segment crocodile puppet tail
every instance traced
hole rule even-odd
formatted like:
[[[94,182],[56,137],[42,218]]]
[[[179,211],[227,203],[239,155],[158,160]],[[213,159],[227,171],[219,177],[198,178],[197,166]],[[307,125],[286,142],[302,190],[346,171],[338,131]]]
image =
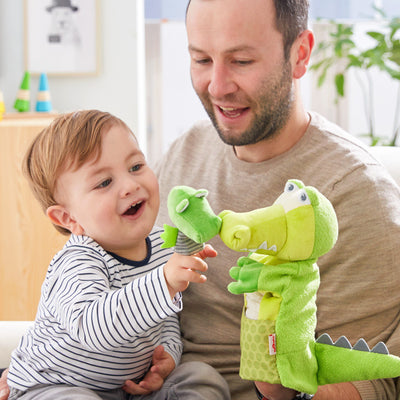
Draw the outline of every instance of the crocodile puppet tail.
[[[315,352],[318,364],[318,374],[317,379],[319,385],[351,381],[369,380],[391,378],[400,376],[400,358],[389,354],[384,343],[380,342],[371,350],[362,338],[352,347],[347,339],[343,335],[335,344],[327,334],[323,334],[315,343]]]

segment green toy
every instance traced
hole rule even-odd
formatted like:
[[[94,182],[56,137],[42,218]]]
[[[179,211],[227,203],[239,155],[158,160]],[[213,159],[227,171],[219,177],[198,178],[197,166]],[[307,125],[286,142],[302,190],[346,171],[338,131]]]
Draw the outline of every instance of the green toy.
[[[224,211],[219,215],[222,220],[220,236],[224,243],[233,250],[250,252],[250,256],[239,258],[237,266],[231,268],[230,276],[237,281],[229,284],[228,289],[233,294],[246,294],[241,326],[241,355],[240,376],[245,379],[279,384],[303,392],[312,394],[316,392],[319,385],[349,381],[380,379],[400,376],[400,358],[390,355],[383,343],[377,344],[371,352],[364,340],[360,339],[353,348],[344,336],[335,343],[325,334],[315,341],[314,337],[316,325],[316,296],[320,281],[317,259],[331,249],[337,240],[338,226],[335,212],[331,204],[321,193],[297,180],[288,180],[284,190],[272,206],[244,213]]]
[[[335,246],[338,234],[338,225],[335,212],[330,202],[317,189],[304,185],[300,180],[288,180],[283,192],[272,206],[243,213],[224,211],[216,217],[206,198],[208,192],[203,189],[198,190],[185,186],[178,186],[172,189],[168,198],[169,215],[176,228],[164,224],[165,232],[161,235],[165,242],[162,247],[175,247],[175,251],[190,255],[203,249],[203,243],[219,233],[224,243],[233,250],[250,252],[249,256],[239,258],[237,266],[231,268],[230,273],[235,282],[228,284],[228,290],[234,294],[246,294],[241,325],[241,354],[240,375],[243,379],[280,384],[304,393],[315,393],[319,385],[351,381],[391,378],[400,376],[400,358],[390,355],[384,343],[380,342],[371,350],[362,338],[352,347],[344,335],[335,342],[325,333],[315,341],[316,315],[316,296],[320,281],[317,259]]]
[[[204,243],[219,233],[221,225],[221,219],[212,210],[207,200],[208,191],[203,189],[198,190],[185,186],[177,186],[170,191],[167,202],[169,215],[171,220],[177,227],[172,227],[168,225],[164,225],[164,233],[160,236],[164,241],[162,248],[175,247],[175,251],[180,254],[189,255],[195,254],[203,249]]]
[[[24,74],[23,79],[21,83],[20,88],[18,91],[17,97],[14,104],[14,107],[17,111],[22,112],[26,112],[30,110],[30,74],[27,70]]]

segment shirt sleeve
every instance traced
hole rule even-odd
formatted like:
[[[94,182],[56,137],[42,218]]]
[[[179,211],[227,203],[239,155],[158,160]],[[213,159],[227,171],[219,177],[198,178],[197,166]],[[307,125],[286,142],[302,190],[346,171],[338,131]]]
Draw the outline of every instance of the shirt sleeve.
[[[111,350],[131,341],[134,337],[154,328],[159,324],[182,309],[181,301],[175,303],[171,300],[163,272],[163,266],[158,267],[147,274],[129,283],[121,289],[115,290],[111,289],[107,277],[107,273],[100,259],[86,257],[83,261],[81,257],[68,257],[60,266],[58,274],[54,274],[49,286],[46,300],[51,310],[70,333],[72,337],[91,349],[97,351]]]

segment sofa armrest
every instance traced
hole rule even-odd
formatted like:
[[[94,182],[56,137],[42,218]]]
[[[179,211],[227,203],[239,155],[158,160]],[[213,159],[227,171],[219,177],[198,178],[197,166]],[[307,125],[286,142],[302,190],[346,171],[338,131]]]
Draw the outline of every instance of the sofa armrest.
[[[33,321],[0,321],[0,368],[4,368],[8,367],[10,360],[11,352],[17,347],[21,337],[27,331],[29,327],[33,325]]]

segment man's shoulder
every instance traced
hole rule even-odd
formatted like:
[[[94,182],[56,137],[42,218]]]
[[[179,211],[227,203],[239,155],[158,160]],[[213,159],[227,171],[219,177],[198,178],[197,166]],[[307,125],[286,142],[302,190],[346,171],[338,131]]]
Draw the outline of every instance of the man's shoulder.
[[[369,147],[358,138],[343,129],[334,123],[322,116],[316,113],[310,113],[312,117],[309,130],[312,146],[323,150],[320,156],[335,158],[345,157],[347,161],[353,160],[355,162],[370,164],[371,163],[376,163],[376,161],[369,150]],[[347,162],[343,166],[348,166]]]
[[[338,125],[319,114],[314,112],[310,112],[311,117],[310,128],[312,132],[325,135],[322,140],[329,140],[335,142],[335,145],[339,144],[343,144],[347,143],[348,145],[363,148],[367,147],[357,138],[346,131]]]
[[[193,124],[191,128],[186,132],[175,140],[171,147],[172,148],[175,146],[184,146],[188,145],[190,146],[195,143],[197,145],[212,143],[221,143],[217,133],[212,123],[208,120],[200,120]]]

